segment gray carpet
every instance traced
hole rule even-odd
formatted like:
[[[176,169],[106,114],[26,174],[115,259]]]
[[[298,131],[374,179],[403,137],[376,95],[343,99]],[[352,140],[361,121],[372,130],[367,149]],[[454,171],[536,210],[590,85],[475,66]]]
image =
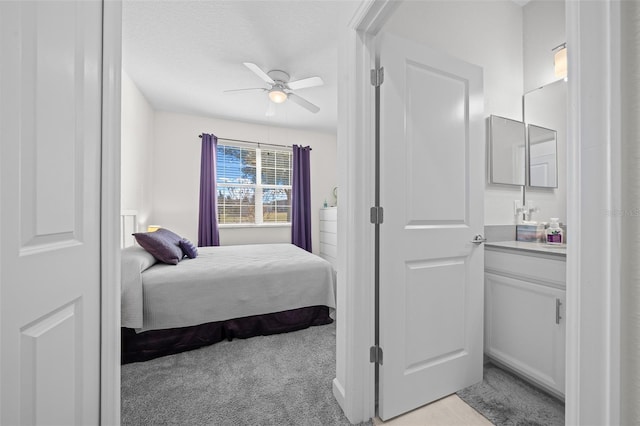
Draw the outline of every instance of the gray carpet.
[[[140,363],[122,365],[122,404],[121,419],[122,425],[307,425],[350,425],[332,394],[332,381],[335,376],[335,324],[314,327],[291,333],[221,342],[204,348]]]
[[[459,397],[490,421],[497,426],[564,426],[564,403],[522,380],[516,376],[491,364],[486,364],[484,370],[484,377],[482,382],[467,388],[457,393]]]

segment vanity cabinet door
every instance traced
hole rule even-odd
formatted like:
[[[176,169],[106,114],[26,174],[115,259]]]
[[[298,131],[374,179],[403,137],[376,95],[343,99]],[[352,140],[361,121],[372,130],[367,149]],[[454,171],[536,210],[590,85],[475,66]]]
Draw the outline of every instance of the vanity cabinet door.
[[[565,347],[565,322],[564,317],[565,291],[536,283],[491,273],[485,273],[486,308],[485,319],[485,353],[490,357],[502,363],[556,395],[564,397]]]

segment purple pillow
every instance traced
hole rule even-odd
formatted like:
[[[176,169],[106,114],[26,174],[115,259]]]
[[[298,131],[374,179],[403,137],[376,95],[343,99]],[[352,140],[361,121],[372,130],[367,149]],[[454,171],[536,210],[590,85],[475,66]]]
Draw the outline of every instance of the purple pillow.
[[[187,239],[183,238],[179,241],[179,245],[186,256],[191,259],[196,258],[198,253],[197,248],[194,244]]]
[[[154,233],[161,235],[166,238],[178,245],[180,240],[182,239],[182,237],[169,230],[165,228],[160,228]]]
[[[148,252],[155,257],[158,261],[169,264],[177,264],[184,256],[179,244],[181,237],[174,233],[163,228],[161,228],[154,232],[138,233],[133,234],[139,244]]]

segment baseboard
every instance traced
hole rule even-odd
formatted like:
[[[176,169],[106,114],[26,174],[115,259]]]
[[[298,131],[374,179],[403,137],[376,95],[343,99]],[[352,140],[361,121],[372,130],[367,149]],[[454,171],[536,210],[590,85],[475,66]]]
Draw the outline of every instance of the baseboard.
[[[490,363],[517,376],[524,381],[559,400],[564,403],[565,401],[565,394],[562,393],[532,376],[524,370],[515,366],[511,365],[493,357],[488,357]]]
[[[345,392],[343,387],[339,382],[337,378],[334,378],[332,384],[333,382],[333,394],[336,400],[341,408],[344,413],[345,411]]]

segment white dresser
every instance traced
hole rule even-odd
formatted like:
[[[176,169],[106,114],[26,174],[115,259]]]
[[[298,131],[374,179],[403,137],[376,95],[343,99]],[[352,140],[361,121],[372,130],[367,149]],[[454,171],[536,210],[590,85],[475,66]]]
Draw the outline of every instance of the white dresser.
[[[319,255],[323,258],[330,262],[335,270],[337,269],[337,207],[320,208],[320,232],[319,243],[320,241]]]

